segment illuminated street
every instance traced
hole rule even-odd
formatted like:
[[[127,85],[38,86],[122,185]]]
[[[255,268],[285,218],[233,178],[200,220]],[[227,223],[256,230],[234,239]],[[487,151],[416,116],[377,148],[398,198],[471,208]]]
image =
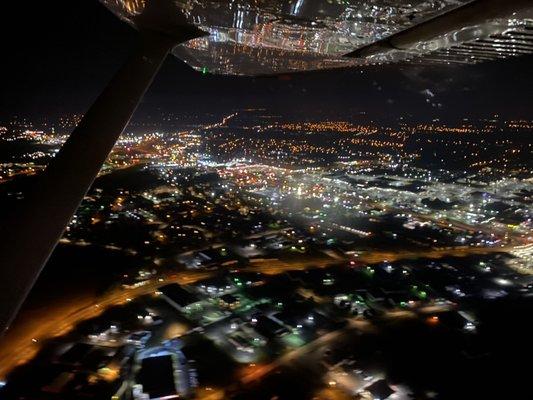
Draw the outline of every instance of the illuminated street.
[[[533,109],[533,6],[532,0],[326,0],[175,0],[83,0],[46,2],[8,2],[14,9],[0,28],[3,37],[0,116],[0,400],[486,400],[529,399],[533,300]]]
[[[16,366],[27,361],[33,357],[39,349],[39,343],[49,338],[64,335],[74,328],[79,322],[97,316],[110,307],[123,304],[135,298],[155,293],[160,286],[173,282],[186,285],[214,276],[215,272],[191,271],[186,271],[161,280],[154,278],[152,282],[134,289],[126,289],[118,288],[97,299],[81,299],[75,302],[63,305],[55,309],[48,309],[45,315],[40,315],[31,319],[31,324],[20,325],[16,324],[12,332],[3,339],[3,343],[7,343],[0,354],[4,361],[0,370],[0,378],[5,377],[8,372]],[[419,258],[438,259],[446,256],[463,257],[473,254],[486,254],[492,252],[502,252],[508,249],[484,249],[472,248],[470,249],[444,250],[437,250],[421,253],[414,252],[392,253],[371,253],[360,256],[359,261],[369,264],[375,264],[386,260],[392,262],[404,259],[414,259]],[[316,266],[318,262],[323,268],[328,265],[336,264],[338,260],[320,260],[311,260],[306,263],[298,262],[285,262],[273,260],[254,263],[241,271],[273,275],[295,270],[304,270],[310,266]],[[266,374],[285,360],[289,360],[298,353],[293,352],[269,366],[262,369],[260,374]],[[245,377],[245,381],[257,378],[253,375]],[[297,352],[303,352],[305,348],[300,348]],[[31,339],[38,339],[37,344]]]

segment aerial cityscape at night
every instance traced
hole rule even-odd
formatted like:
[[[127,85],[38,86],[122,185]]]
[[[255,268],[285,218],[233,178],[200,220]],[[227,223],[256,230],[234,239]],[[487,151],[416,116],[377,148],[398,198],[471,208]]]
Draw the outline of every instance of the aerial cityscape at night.
[[[77,6],[65,1],[29,12],[28,33],[46,32],[27,47],[43,61],[29,63],[27,50],[8,49],[6,65],[13,70],[3,86],[0,116],[0,399],[65,399],[332,400],[529,399],[533,301],[533,83],[530,78],[533,46],[533,8],[520,0],[358,1],[246,1],[82,0]],[[449,30],[430,42],[417,28],[467,8],[474,10],[476,29],[457,29],[451,21],[437,22]],[[133,57],[100,94],[138,39],[131,24],[147,37],[140,58]],[[179,46],[163,44],[159,62],[155,22],[168,42],[169,26],[179,25]],[[489,2],[495,15],[481,22],[478,5]],[[116,135],[107,152],[102,138],[116,131]],[[405,36],[416,36],[417,44],[407,48]],[[161,63],[161,70],[143,99],[143,94]]]

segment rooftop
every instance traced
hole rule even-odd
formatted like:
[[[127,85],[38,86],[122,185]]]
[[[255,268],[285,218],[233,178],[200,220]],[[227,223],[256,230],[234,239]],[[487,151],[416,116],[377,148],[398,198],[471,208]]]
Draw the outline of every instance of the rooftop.
[[[144,393],[148,393],[150,395],[150,399],[165,398],[169,396],[177,395],[174,379],[172,356],[170,355],[162,355],[164,356],[151,357],[143,359],[140,373],[139,374],[138,380],[143,386]]]

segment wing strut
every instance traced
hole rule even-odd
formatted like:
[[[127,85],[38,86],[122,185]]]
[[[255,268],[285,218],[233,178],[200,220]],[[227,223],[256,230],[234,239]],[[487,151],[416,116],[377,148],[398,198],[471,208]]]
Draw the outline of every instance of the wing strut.
[[[17,208],[0,223],[0,335],[7,330],[58,242],[70,220],[76,211],[120,135],[128,123],[137,106],[170,50],[179,42],[175,37],[150,31],[141,31],[138,49],[133,54],[119,70],[85,115],[43,173],[36,178],[37,182],[28,192]]]

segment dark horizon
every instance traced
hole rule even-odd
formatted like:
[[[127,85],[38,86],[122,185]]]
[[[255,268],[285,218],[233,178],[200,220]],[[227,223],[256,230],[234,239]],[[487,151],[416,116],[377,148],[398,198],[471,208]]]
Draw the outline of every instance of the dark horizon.
[[[495,109],[504,118],[533,118],[528,100],[533,90],[533,82],[529,76],[532,56],[469,66],[422,66],[392,65],[359,69],[325,71],[270,77],[232,77],[200,74],[170,55],[136,113],[134,121],[150,116],[156,119],[164,114],[210,113],[221,114],[242,108],[263,107],[272,112],[295,118],[310,113],[317,116],[346,118],[363,113],[371,120],[384,123],[403,117],[423,121],[435,118],[454,121],[464,118],[483,118],[493,115]],[[40,119],[72,114],[83,114],[130,52],[136,41],[136,31],[115,17],[97,1],[83,0],[75,3],[64,1],[34,5],[29,13],[19,2],[15,7],[11,26],[5,25],[3,35],[9,38],[3,63],[7,72],[3,73],[0,118],[5,121],[15,116]]]

